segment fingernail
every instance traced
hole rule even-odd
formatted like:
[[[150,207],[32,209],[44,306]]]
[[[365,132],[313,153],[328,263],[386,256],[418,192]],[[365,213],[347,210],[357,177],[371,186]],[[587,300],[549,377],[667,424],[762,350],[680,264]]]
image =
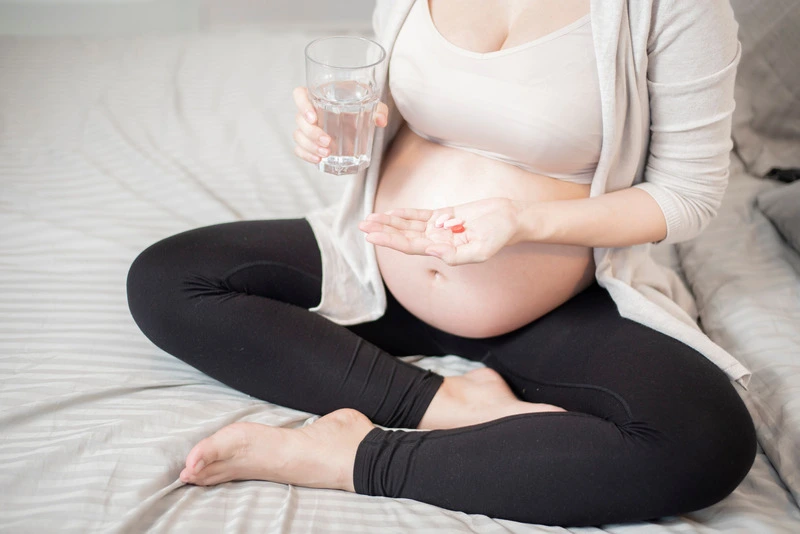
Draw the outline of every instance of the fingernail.
[[[324,135],[319,138],[320,145],[321,144],[327,147],[329,144],[331,140],[331,138],[327,136]]]
[[[327,156],[329,153],[329,149],[323,147],[319,147],[317,151],[321,156]]]
[[[316,119],[316,115],[312,112],[311,111],[307,111],[305,115],[306,120],[311,124],[315,123]]]
[[[195,474],[200,472],[205,466],[206,465],[205,461],[201,459],[201,460],[196,463],[198,464],[195,464],[194,471]]]

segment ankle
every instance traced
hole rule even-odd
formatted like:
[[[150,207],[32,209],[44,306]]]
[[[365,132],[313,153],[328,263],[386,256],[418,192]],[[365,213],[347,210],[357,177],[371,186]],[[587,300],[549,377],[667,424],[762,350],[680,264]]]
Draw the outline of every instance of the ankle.
[[[454,412],[459,410],[465,407],[464,397],[461,385],[457,377],[444,377],[443,381],[429,405],[426,411],[417,427],[419,429],[431,429],[442,428],[442,423],[446,420],[451,419]]]

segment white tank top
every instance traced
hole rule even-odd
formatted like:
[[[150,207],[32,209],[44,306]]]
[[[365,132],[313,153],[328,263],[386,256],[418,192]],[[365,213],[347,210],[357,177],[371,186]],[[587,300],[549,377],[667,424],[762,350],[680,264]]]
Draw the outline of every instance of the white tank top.
[[[390,90],[398,109],[413,132],[431,141],[510,163],[534,173],[581,184],[590,184],[599,158],[602,138],[601,109],[597,71],[589,14],[561,29],[530,42],[495,52],[477,53],[453,45],[439,33],[432,20],[427,0],[417,0],[402,27],[394,46],[389,67]]]

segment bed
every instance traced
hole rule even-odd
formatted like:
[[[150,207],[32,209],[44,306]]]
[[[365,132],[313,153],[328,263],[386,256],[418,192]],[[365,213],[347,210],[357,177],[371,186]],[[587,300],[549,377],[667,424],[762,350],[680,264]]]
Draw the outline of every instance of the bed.
[[[693,241],[653,251],[681,274],[695,295],[703,329],[755,371],[748,390],[739,389],[756,422],[761,447],[751,472],[731,497],[705,510],[653,522],[580,529],[544,527],[445,510],[419,502],[251,481],[206,488],[185,485],[177,479],[187,453],[198,440],[237,420],[297,428],[319,417],[249,397],[219,383],[156,348],[140,332],[127,311],[125,288],[126,271],[137,254],[154,241],[192,227],[243,219],[295,217],[336,201],[348,178],[324,175],[292,156],[293,108],[290,89],[303,83],[302,47],[319,33],[294,30],[277,32],[230,28],[224,31],[109,37],[0,37],[0,532],[406,532],[523,533],[567,531],[629,533],[800,532],[800,453],[800,259],[754,204],[757,195],[783,185],[758,178],[770,162],[800,166],[798,138],[780,136],[774,149],[751,147],[763,133],[753,116],[739,114],[739,127],[753,127],[736,141],[730,186],[719,215],[706,232]],[[752,2],[735,2],[748,48],[742,62],[765,56],[760,48],[772,33],[797,27],[800,11],[791,1],[771,1],[762,11]],[[454,355],[436,359],[422,355],[407,360],[445,375],[460,374],[481,365]],[[741,71],[764,84],[759,69]],[[764,111],[756,104],[742,107],[753,115]],[[744,100],[759,93],[744,86]]]

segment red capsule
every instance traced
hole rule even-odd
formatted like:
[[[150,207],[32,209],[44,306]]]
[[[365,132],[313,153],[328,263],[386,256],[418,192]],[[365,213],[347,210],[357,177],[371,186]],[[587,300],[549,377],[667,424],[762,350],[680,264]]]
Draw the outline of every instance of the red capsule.
[[[464,226],[459,224],[460,225],[455,225],[450,228],[453,233],[461,233],[465,231],[465,227]]]

